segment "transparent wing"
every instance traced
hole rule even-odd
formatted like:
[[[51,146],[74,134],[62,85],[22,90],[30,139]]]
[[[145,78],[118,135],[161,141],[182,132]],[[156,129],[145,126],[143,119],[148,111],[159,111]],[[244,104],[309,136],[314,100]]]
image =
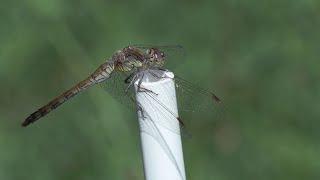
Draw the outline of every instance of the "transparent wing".
[[[102,84],[103,89],[105,90],[113,96],[119,102],[127,107],[132,110],[137,110],[137,106],[133,86],[129,87],[129,83],[125,83],[125,80],[131,75],[126,73],[118,72],[114,72],[109,80]],[[147,91],[143,93],[143,96],[150,101],[150,106],[152,106],[153,110],[159,112],[159,116],[165,117],[163,118],[158,118],[161,119],[168,119],[173,118],[178,122],[180,121],[179,117],[172,112],[171,112],[169,108],[166,107],[166,105],[158,101],[155,94],[152,92]],[[163,121],[157,121],[156,123],[160,125],[161,125],[169,130],[178,134],[180,134],[180,129],[173,129],[171,123],[175,123],[177,122]],[[165,109],[168,113],[164,114],[162,110],[161,112],[157,107],[159,107]],[[151,102],[151,101],[159,103],[159,106],[153,106]],[[157,77],[155,76],[155,78],[159,78]]]
[[[166,141],[163,136],[164,136],[159,129],[158,124],[151,120],[152,119],[151,116],[142,109],[138,113],[139,117],[141,117],[145,120],[141,121],[140,127],[142,130],[144,132],[148,134],[156,140],[160,145],[170,160],[172,162],[182,178],[183,180],[183,174],[180,169],[171,149],[170,148],[170,147]]]
[[[161,116],[163,118],[154,118],[161,120],[156,121],[138,104],[136,104],[135,96],[133,88],[131,88],[126,91],[130,83],[125,83],[125,80],[131,75],[122,73],[115,72],[112,76],[107,82],[101,86],[115,98],[123,104],[131,109],[137,109],[139,117],[145,119],[141,122],[140,127],[141,131],[145,132],[156,140],[165,152],[170,160],[174,165],[182,178],[182,173],[172,152],[169,146],[163,137],[163,135],[159,129],[159,125],[175,133],[180,134],[179,126],[177,129],[173,128],[178,126],[173,126],[170,124],[178,122],[176,115],[167,108],[165,104],[161,104],[156,98],[156,94],[152,92],[148,91],[142,92],[142,94],[147,100],[147,102],[153,111],[156,112],[157,116]],[[153,104],[155,101],[160,104],[158,106],[154,106]],[[169,113],[164,113],[165,110]],[[161,109],[157,108],[160,107]]]
[[[197,123],[210,125],[222,120],[225,120],[225,106],[221,100],[221,99],[217,97],[214,93],[206,89],[201,88],[197,86],[178,76],[175,76],[175,80],[176,90],[178,102],[178,106],[180,118],[184,121],[187,128],[193,124]]]
[[[136,109],[136,105],[134,92],[133,89],[129,87],[129,85],[130,84],[125,82],[126,80],[130,75],[130,74],[122,72],[115,72],[111,74],[111,78],[104,83],[101,84],[101,87],[105,90],[111,95],[118,101],[129,109],[134,110]],[[129,88],[127,91],[128,86]]]
[[[170,148],[159,130],[159,126],[163,127],[175,133],[179,134],[180,130],[179,126],[175,126],[171,124],[182,121],[185,124],[187,128],[193,124],[198,125],[198,123],[208,126],[217,121],[223,119],[224,107],[220,99],[210,91],[200,88],[185,80],[177,76],[175,78],[177,100],[180,118],[169,109],[166,105],[160,102],[156,99],[157,94],[153,92],[147,91],[142,92],[142,94],[146,100],[147,106],[151,108],[151,111],[156,112],[155,115],[156,118],[152,118],[141,106],[136,104],[134,92],[132,88],[126,91],[129,84],[124,81],[131,75],[129,74],[115,72],[110,79],[103,85],[105,89],[119,101],[131,109],[138,109],[138,115],[144,119],[140,125],[141,130],[154,138],[160,145],[166,153],[168,157],[176,167],[180,173],[180,170]],[[154,78],[171,78],[169,77],[164,77],[160,75],[154,74]],[[187,134],[185,128],[182,129],[183,134]],[[155,101],[159,105],[152,105]],[[175,97],[167,97],[171,99]]]
[[[159,101],[156,97],[157,95],[152,92],[143,92],[142,97],[143,95],[145,100],[146,98],[146,103],[148,103],[153,112],[156,112],[157,116],[157,120],[155,123],[164,127],[170,131],[177,134],[180,134],[180,127],[175,128],[173,127],[177,127],[173,125],[180,122],[180,120],[178,116],[174,113],[164,104],[160,102]],[[153,105],[154,101],[158,103],[158,106]],[[163,112],[167,112],[168,113],[163,113]],[[158,118],[161,117],[163,118]]]
[[[199,87],[178,76],[175,76],[176,93],[179,113],[179,117],[170,111],[170,109],[166,107],[166,105],[158,101],[156,97],[157,95],[151,92],[146,91],[143,95],[144,96],[151,101],[155,101],[160,105],[158,106],[154,106],[154,111],[159,111],[159,116],[163,116],[165,118],[158,118],[161,119],[169,119],[173,117],[182,125],[180,129],[173,129],[171,123],[177,123],[175,122],[166,121],[162,122],[155,122],[160,125],[175,133],[180,134],[181,131],[184,137],[188,137],[191,133],[188,130],[190,126],[197,125],[210,125],[214,124],[219,121],[225,120],[225,106],[221,100],[213,93],[208,90]],[[128,88],[129,84],[124,81],[131,75],[125,73],[119,72],[115,72],[112,76],[107,82],[103,84],[103,88],[109,92],[114,98],[127,107],[132,110],[137,110],[136,102],[133,87]],[[163,108],[170,113],[162,114],[158,107]],[[155,78],[170,78],[168,77],[162,77],[154,75]],[[149,104],[152,106],[152,103]]]

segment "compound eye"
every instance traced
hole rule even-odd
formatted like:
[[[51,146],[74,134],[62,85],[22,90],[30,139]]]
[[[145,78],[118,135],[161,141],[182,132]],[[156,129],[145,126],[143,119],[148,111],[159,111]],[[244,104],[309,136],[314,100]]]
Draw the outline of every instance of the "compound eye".
[[[161,51],[160,55],[163,59],[165,56],[166,55],[162,52]]]
[[[150,54],[150,61],[153,61],[154,59],[154,54]]]
[[[148,52],[148,54],[154,54],[155,50],[152,48],[151,48],[147,50]]]

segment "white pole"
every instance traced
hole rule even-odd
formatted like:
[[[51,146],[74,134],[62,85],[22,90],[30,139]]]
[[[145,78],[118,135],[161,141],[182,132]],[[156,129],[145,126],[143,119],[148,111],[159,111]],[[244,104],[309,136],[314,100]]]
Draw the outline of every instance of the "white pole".
[[[135,83],[136,97],[138,107],[138,111],[140,128],[140,133],[144,167],[144,172],[146,180],[186,180],[185,173],[182,146],[180,134],[179,121],[177,120],[178,114],[175,87],[173,78],[174,76],[172,72],[156,71],[152,69],[152,73],[147,72],[143,72],[143,78],[138,79]],[[139,82],[141,83],[139,87]]]

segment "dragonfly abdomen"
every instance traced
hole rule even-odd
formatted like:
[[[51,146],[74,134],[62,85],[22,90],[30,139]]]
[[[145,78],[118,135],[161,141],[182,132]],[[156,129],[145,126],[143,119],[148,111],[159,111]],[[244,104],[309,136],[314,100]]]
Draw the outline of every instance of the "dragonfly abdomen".
[[[42,107],[36,111],[26,118],[22,125],[22,126],[26,126],[36,121],[61,105],[65,102],[79,93],[83,90],[84,90],[96,83],[91,81],[91,77],[82,81],[75,86],[65,92],[51,101],[46,105]]]
[[[104,81],[108,79],[113,71],[114,67],[112,63],[104,63],[92,74],[87,78],[68,90],[48,103],[48,104],[42,107],[27,117],[23,123],[22,126],[27,126],[32,123],[36,121],[58,107],[71,98],[83,91],[94,85]]]
[[[105,63],[99,66],[99,67],[93,74],[92,73],[90,77],[93,78],[90,80],[94,83],[98,83],[102,82],[107,79],[111,77],[110,76],[114,69],[114,64],[110,62],[110,63],[108,62],[106,63]]]

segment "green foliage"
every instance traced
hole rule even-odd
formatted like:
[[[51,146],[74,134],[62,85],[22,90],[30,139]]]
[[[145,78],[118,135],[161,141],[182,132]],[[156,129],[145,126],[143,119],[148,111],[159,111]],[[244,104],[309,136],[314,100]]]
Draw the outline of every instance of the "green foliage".
[[[25,117],[55,96],[85,77],[117,50],[129,44],[180,44],[184,46],[187,54],[174,71],[193,82],[207,88],[212,89],[222,98],[227,108],[227,119],[216,124],[207,120],[191,120],[190,130],[194,138],[184,140],[185,161],[188,179],[320,179],[319,143],[320,91],[319,76],[320,4],[317,0],[277,1],[237,1],[233,0],[219,1],[94,1],[66,1],[40,0],[20,1],[1,1],[0,12],[0,145],[0,179],[8,180],[95,179],[143,179],[143,170],[139,144],[139,137],[137,119],[135,113],[128,110],[100,88],[92,88],[56,110],[37,123],[26,129],[19,126]]]

